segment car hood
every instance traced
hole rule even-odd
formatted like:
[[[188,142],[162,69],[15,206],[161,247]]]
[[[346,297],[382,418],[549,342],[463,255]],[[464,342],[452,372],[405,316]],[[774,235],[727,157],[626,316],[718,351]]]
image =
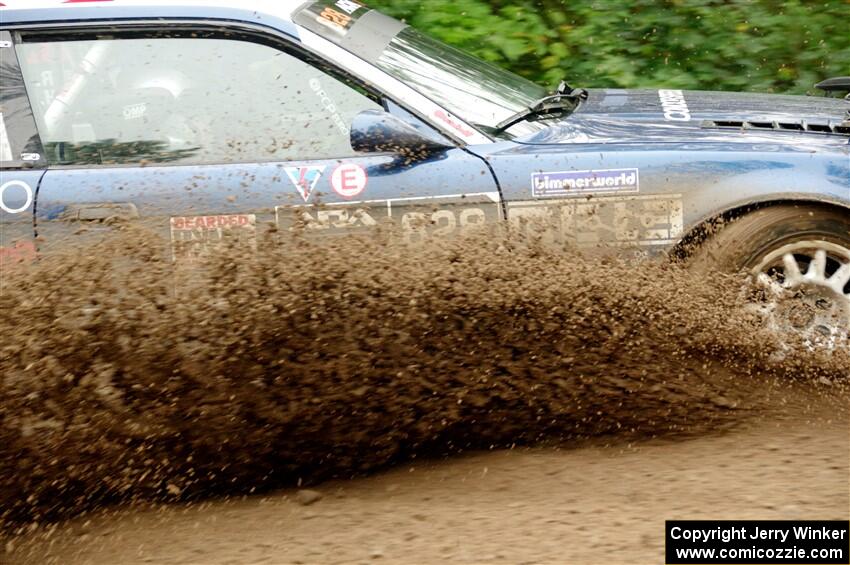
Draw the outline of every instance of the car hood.
[[[572,115],[561,120],[540,122],[551,126],[530,136],[515,141],[534,144],[642,141],[656,141],[731,140],[735,138],[747,142],[758,142],[784,140],[795,142],[818,139],[846,144],[850,133],[850,101],[833,98],[745,93],[663,90],[592,89],[588,91],[588,97]]]

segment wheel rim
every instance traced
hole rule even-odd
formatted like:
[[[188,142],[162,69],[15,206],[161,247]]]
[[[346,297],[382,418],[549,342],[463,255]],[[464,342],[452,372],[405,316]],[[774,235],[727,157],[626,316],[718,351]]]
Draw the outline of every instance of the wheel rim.
[[[761,293],[755,307],[767,320],[769,325],[782,332],[800,337],[805,345],[811,348],[823,348],[850,347],[850,249],[835,243],[824,241],[801,241],[786,245],[769,253],[752,271]]]

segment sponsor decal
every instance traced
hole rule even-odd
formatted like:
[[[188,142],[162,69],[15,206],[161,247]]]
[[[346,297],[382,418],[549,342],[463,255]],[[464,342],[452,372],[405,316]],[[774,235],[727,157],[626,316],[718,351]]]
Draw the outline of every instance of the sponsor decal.
[[[126,121],[134,120],[142,118],[146,114],[147,108],[146,103],[142,102],[142,103],[133,104],[125,106],[122,111],[123,117]]]
[[[325,109],[330,115],[337,127],[343,135],[348,136],[350,132],[348,127],[344,119],[340,115],[337,107],[333,101],[323,88],[318,78],[312,78],[309,82],[311,88],[321,101],[322,104]]]
[[[465,126],[456,119],[443,110],[438,110],[434,112],[434,117],[464,137],[470,137],[476,133]]]
[[[284,170],[305,202],[309,200],[313,192],[325,170],[327,166],[313,166],[309,167],[288,167]]]
[[[277,222],[280,227],[291,230],[297,226],[309,231],[330,231],[334,232],[342,230],[347,232],[364,228],[371,228],[377,226],[380,216],[367,208],[330,208],[318,210],[299,208],[291,208],[277,207],[276,212]]]
[[[201,216],[183,217],[171,217],[170,223],[173,257],[175,261],[181,260],[191,262],[198,259],[214,249],[221,248],[227,243],[249,246],[252,250],[256,249],[256,217],[252,214]]]
[[[335,5],[340,9],[350,15],[354,14],[356,12],[364,6],[357,1],[351,0],[338,0]]]
[[[342,164],[334,170],[331,179],[331,183],[334,191],[341,196],[348,199],[354,198],[362,194],[368,183],[368,176],[366,170],[361,166],[357,164]]]
[[[664,114],[665,120],[672,121],[681,121],[686,122],[691,121],[691,115],[682,91],[680,90],[659,90],[659,96]]]
[[[570,199],[566,200],[511,202],[508,209],[509,221],[523,231],[539,235],[546,243],[575,245],[581,247],[596,247],[603,245],[618,247],[671,245],[679,241],[684,232],[684,209],[681,195],[644,195],[646,196],[598,197],[590,199]]]
[[[434,210],[424,210],[420,207],[415,207],[411,210],[401,215],[401,228],[404,241],[408,243],[415,243],[427,240],[431,238],[446,238],[451,236],[471,233],[475,229],[482,228],[488,221],[488,215],[484,207],[457,205],[450,205]]]
[[[302,230],[319,235],[342,235],[360,232],[381,225],[392,225],[396,227],[398,236],[407,243],[416,243],[432,238],[444,238],[463,234],[482,229],[488,225],[498,225],[502,219],[499,193],[474,193],[449,195],[437,197],[416,197],[385,200],[334,203],[317,207],[308,205],[298,206],[280,206],[276,208],[276,219],[279,230]]]
[[[252,215],[220,215],[216,216],[177,217],[171,218],[171,228],[177,230],[194,230],[198,229],[203,230],[228,229],[255,225],[255,217]]]
[[[23,212],[30,208],[33,203],[34,193],[31,187],[25,182],[17,180],[13,180],[5,183],[0,187],[0,209],[10,214],[18,214]],[[10,198],[8,197],[7,190],[16,188],[22,190],[24,194],[23,204],[17,207],[9,203]]]
[[[8,134],[3,115],[4,114],[0,113],[0,162],[8,162],[13,160],[12,154],[11,143],[10,145]]]
[[[639,192],[639,169],[614,169],[610,170],[548,172],[532,173],[532,195],[536,198],[560,197],[611,192],[622,193]]]
[[[317,17],[318,23],[328,27],[339,33],[345,34],[355,21],[354,14],[365,6],[354,0],[338,0],[331,5],[325,5]]]
[[[37,250],[35,244],[30,241],[18,241],[13,245],[5,247],[0,247],[0,266],[7,266],[16,263],[28,263],[36,259],[37,255]]]

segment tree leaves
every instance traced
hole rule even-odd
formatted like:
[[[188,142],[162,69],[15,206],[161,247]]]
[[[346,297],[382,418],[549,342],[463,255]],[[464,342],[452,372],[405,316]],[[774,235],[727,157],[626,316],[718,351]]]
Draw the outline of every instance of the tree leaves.
[[[828,77],[850,74],[850,35],[846,27],[850,17],[850,3],[846,0],[787,0],[779,5],[772,0],[636,0],[630,1],[554,0],[372,0],[371,5],[453,45],[550,87],[565,78],[576,85],[600,87],[657,87],[802,93],[812,90],[813,84]]]

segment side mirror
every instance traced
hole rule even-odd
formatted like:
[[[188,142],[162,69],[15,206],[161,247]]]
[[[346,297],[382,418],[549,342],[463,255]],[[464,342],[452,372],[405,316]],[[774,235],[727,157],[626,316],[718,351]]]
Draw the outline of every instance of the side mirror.
[[[434,153],[444,152],[455,147],[447,142],[436,138],[391,114],[377,110],[367,110],[358,114],[353,120],[351,129],[350,138],[351,148],[358,152],[369,153],[394,153],[413,158],[424,158]]]

